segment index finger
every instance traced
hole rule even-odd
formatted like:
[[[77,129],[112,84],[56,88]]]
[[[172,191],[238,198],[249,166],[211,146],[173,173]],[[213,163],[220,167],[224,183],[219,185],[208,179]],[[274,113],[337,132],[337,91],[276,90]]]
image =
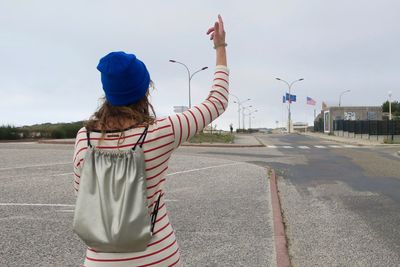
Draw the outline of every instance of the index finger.
[[[224,31],[224,26],[223,21],[221,15],[218,15],[218,20],[221,27],[221,30]]]

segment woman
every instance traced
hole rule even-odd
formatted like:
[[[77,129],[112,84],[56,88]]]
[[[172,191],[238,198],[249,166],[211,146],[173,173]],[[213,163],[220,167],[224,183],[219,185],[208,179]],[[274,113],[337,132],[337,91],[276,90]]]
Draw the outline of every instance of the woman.
[[[154,119],[149,111],[152,107],[148,100],[148,90],[151,85],[150,76],[144,64],[133,55],[126,54],[122,52],[114,52],[101,59],[98,68],[101,73],[101,78],[106,97],[106,101],[78,133],[76,139],[74,157],[74,188],[78,193],[82,167],[85,163],[84,159],[89,143],[98,149],[111,150],[125,150],[130,149],[136,144],[144,129],[147,128],[147,135],[143,145],[145,161],[147,189],[147,197],[150,209],[157,200],[157,196],[161,195],[158,214],[152,238],[145,251],[128,253],[102,253],[89,248],[87,250],[84,266],[88,267],[97,266],[181,266],[179,249],[174,232],[169,220],[164,200],[165,177],[171,155],[174,150],[197,133],[223,113],[226,109],[228,104],[228,73],[226,55],[225,33],[222,18],[218,15],[218,20],[207,32],[213,42],[216,53],[216,67],[213,84],[206,100],[199,105],[179,114],[172,115],[166,118],[160,119]]]

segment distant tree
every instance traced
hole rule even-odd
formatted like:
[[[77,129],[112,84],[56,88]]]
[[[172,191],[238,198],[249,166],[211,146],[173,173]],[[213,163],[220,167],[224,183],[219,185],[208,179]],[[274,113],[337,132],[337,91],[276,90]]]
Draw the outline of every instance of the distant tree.
[[[18,129],[24,132],[23,136],[26,137],[32,136],[30,137],[49,138],[57,138],[55,139],[63,138],[75,138],[78,131],[83,127],[84,123],[82,120],[77,122],[67,123],[54,123],[56,124],[49,123],[37,124],[29,126],[24,126]]]
[[[4,126],[0,126],[0,139],[3,140],[13,140],[20,139],[21,137],[21,135],[16,127],[9,125],[2,125]]]
[[[66,134],[65,131],[64,131],[61,129],[55,129],[51,131],[51,138],[59,139],[66,138]]]
[[[392,101],[391,106],[392,115],[395,116],[400,116],[400,102],[398,101]],[[382,104],[382,108],[383,112],[389,112],[389,101],[387,101]]]

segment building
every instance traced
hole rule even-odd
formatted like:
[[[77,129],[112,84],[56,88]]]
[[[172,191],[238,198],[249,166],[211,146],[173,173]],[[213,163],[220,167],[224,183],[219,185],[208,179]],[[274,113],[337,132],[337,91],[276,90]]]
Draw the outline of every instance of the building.
[[[320,114],[316,118],[314,124],[322,124],[323,132],[328,133],[333,133],[334,128],[333,127],[334,120],[350,120],[354,121],[359,120],[382,120],[382,107],[378,106],[351,106],[339,107],[335,106],[331,107],[324,106]]]
[[[307,132],[308,124],[307,122],[295,122],[292,127],[293,131],[302,132]]]

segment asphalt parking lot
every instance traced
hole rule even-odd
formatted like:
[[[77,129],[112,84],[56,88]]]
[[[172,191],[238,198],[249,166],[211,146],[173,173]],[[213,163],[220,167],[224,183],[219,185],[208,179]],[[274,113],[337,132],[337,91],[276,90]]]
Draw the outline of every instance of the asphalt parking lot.
[[[172,223],[175,229],[185,266],[275,266],[269,190],[267,175],[265,168],[223,157],[204,156],[194,152],[199,148],[186,148],[176,152],[171,160],[167,188],[167,203]],[[82,263],[85,256],[85,247],[71,229],[75,197],[73,192],[72,161],[72,145],[54,145],[30,143],[2,143],[0,147],[0,266],[77,266]]]

